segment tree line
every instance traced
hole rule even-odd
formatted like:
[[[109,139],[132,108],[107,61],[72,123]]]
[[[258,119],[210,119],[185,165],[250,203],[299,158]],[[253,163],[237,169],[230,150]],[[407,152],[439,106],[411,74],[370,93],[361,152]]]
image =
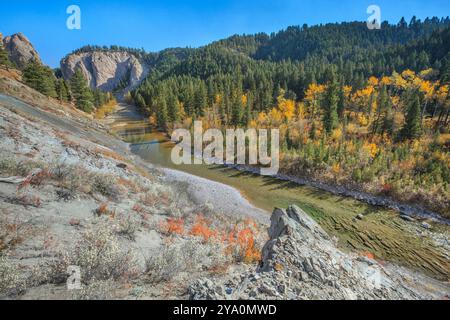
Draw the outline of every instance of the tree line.
[[[293,27],[272,36],[261,34],[253,36],[235,36],[196,50],[181,60],[174,61],[162,71],[156,68],[146,81],[136,90],[130,94],[137,105],[150,114],[155,114],[161,127],[165,127],[186,117],[193,118],[203,117],[208,109],[214,107],[222,126],[245,125],[260,112],[270,110],[276,103],[281,91],[289,99],[299,102],[303,100],[310,84],[326,84],[329,80],[329,70],[333,68],[338,84],[337,90],[349,85],[355,93],[365,87],[370,76],[381,77],[408,70],[418,72],[433,68],[432,80],[448,81],[450,63],[449,42],[450,36],[449,19],[426,19],[423,23],[414,17],[408,25],[403,18],[396,26],[384,23],[381,30],[368,30],[364,23],[348,23],[309,27]],[[246,95],[246,105],[243,109],[241,105],[242,95]],[[429,107],[424,109],[429,116]]]

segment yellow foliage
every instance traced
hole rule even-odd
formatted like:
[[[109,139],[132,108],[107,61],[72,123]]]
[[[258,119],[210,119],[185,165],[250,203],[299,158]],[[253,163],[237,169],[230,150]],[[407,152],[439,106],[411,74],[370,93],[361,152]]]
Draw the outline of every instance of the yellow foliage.
[[[337,164],[333,164],[332,167],[332,172],[337,175],[338,174],[341,172],[341,168],[339,163],[335,163]]]
[[[439,103],[443,104],[448,98],[449,91],[449,87],[448,85],[444,85],[440,87],[439,88],[436,92],[436,97],[439,102]]]
[[[350,141],[346,143],[346,151],[350,153],[353,153],[356,149],[354,144],[353,141]]]
[[[372,76],[368,79],[368,82],[369,86],[378,86],[379,82],[379,81],[376,77]]]
[[[269,118],[272,125],[277,125],[281,123],[283,119],[283,115],[282,114],[278,109],[274,108],[269,112]]]
[[[434,69],[430,68],[425,70],[424,70],[419,73],[419,75],[422,79],[426,79],[432,77],[434,76],[432,75],[434,75],[436,71]]]
[[[401,75],[405,80],[409,80],[412,81],[415,77],[416,76],[414,71],[408,69],[404,71]]]
[[[220,94],[216,94],[215,99],[215,104],[217,105],[221,104],[222,100],[222,96]]]
[[[425,94],[425,98],[428,100],[432,98],[434,93],[434,87],[430,81],[420,81],[420,91],[424,93]]]
[[[385,85],[389,85],[393,82],[391,82],[391,78],[386,76],[384,76],[380,81],[381,84]]]
[[[360,113],[359,115],[358,113],[358,121],[359,125],[363,127],[368,126],[369,122],[369,120],[364,114]]]
[[[193,123],[193,119],[190,117],[186,118],[183,122],[182,127],[186,129],[190,129],[191,128]]]
[[[263,125],[267,123],[268,121],[268,117],[266,113],[264,112],[262,112],[258,114],[257,122],[258,124]]]
[[[352,87],[350,86],[344,86],[343,91],[344,89],[344,96],[348,98],[350,94],[352,91]]]
[[[376,158],[374,157],[378,154],[379,150],[378,146],[374,143],[371,143],[365,142],[363,146],[363,150],[372,158]]]
[[[346,130],[348,134],[352,135],[357,133],[357,129],[355,124],[353,123],[349,123],[347,126]]]
[[[325,92],[326,88],[324,85],[320,85],[313,83],[312,85],[311,83],[305,93],[305,100],[309,102],[313,102],[317,100],[319,96]]]
[[[153,114],[153,115],[149,117],[149,121],[150,125],[155,126],[157,123],[157,119],[155,114]]]
[[[241,100],[242,106],[246,106],[248,101],[248,99],[247,95],[243,94],[245,95],[242,95]]]
[[[117,107],[117,101],[114,99],[111,100],[111,101],[104,105],[100,107],[96,110],[95,115],[94,114],[95,119],[103,119],[110,114],[116,111]]]
[[[394,96],[390,97],[391,102],[394,107],[399,107],[401,102],[401,100],[399,96]]]
[[[284,99],[279,99],[278,104],[279,102],[278,107],[281,112],[286,120],[290,122],[293,118],[295,114],[295,101],[286,99],[282,98]]]
[[[436,160],[444,162],[447,161],[448,157],[448,153],[447,153],[440,151],[435,151],[433,154],[434,159],[436,159]]]
[[[443,145],[450,144],[450,134],[440,134],[437,138],[436,142],[440,145]]]
[[[371,96],[374,92],[374,88],[372,87],[367,87],[363,89],[360,92],[363,97],[367,97]]]
[[[408,83],[407,82],[401,75],[395,72],[394,72],[391,78],[391,81],[396,87],[404,89],[406,88]]]
[[[302,102],[298,104],[297,115],[298,120],[302,120],[305,119],[305,107],[304,102],[303,104]]]
[[[341,129],[339,128],[332,130],[331,139],[334,141],[338,141],[342,138],[342,134],[343,134]]]
[[[295,141],[299,141],[301,136],[301,134],[299,130],[296,126],[294,126],[290,128],[289,135],[290,140]]]
[[[414,140],[412,144],[411,145],[411,150],[414,152],[418,152],[420,150],[421,144],[419,140]]]

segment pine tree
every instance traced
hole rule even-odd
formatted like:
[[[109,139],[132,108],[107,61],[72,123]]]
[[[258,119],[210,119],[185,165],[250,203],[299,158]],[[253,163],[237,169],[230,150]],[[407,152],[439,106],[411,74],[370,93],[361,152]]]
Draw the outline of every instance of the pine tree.
[[[7,66],[5,67],[10,67],[11,65],[11,63],[9,59],[7,51],[5,50],[1,41],[0,42],[0,65]]]
[[[227,106],[227,101],[228,97],[226,96],[225,96],[221,98],[219,105],[219,118],[221,122],[221,124],[225,126],[227,123],[227,112],[226,114]]]
[[[40,64],[38,62],[32,61],[25,68],[23,72],[23,81],[30,87],[36,90],[45,95],[50,97],[57,98],[56,85],[56,79],[51,69]]]
[[[343,82],[341,82],[341,84],[339,87],[339,99],[338,104],[337,111],[339,118],[339,119],[343,119],[345,114],[345,95]]]
[[[231,115],[230,124],[236,127],[240,125],[242,120],[243,112],[241,97],[237,97],[237,95],[233,100],[233,102],[231,108]]]
[[[64,79],[58,79],[56,82],[56,86],[57,98],[62,102],[66,102],[71,101],[70,91],[69,87],[67,83]]]
[[[407,111],[406,117],[406,121],[405,125],[402,130],[401,135],[402,139],[416,139],[420,137],[422,133],[421,117],[420,100],[417,92],[412,98]]]
[[[248,126],[248,125],[251,120],[251,113],[252,97],[251,93],[248,93],[247,96],[247,101],[244,112],[242,118],[242,125],[244,126]]]
[[[76,106],[81,110],[89,113],[93,112],[94,108],[94,98],[92,93],[90,89],[87,84],[87,82],[82,73],[80,69],[77,69],[70,81],[71,89]]]
[[[171,93],[168,95],[167,102],[167,107],[168,119],[172,122],[176,122],[180,120],[180,116],[179,103],[176,97],[173,93]]]
[[[329,80],[327,90],[325,94],[324,103],[324,114],[323,121],[325,130],[329,133],[333,130],[338,127],[338,119],[339,119],[338,115],[339,93],[339,87],[336,81],[336,78],[334,70],[331,70],[329,74]]]
[[[23,71],[23,80],[25,84],[34,89],[39,91],[40,86],[42,78],[42,76],[40,72],[40,65],[34,62],[32,62],[27,65]]]
[[[137,106],[142,109],[145,109],[146,105],[145,101],[141,94],[139,93],[138,92],[134,98],[134,100]]]
[[[389,106],[389,97],[385,86],[383,86],[380,91],[377,101],[377,110],[375,118],[372,125],[372,133],[374,134],[379,133],[383,134],[385,129],[385,123]]]
[[[202,81],[194,94],[194,99],[193,101],[195,113],[197,116],[201,116],[205,113],[204,112],[207,107],[207,90],[205,85]]]
[[[167,107],[167,103],[163,95],[158,98],[157,104],[158,106],[158,111],[156,114],[157,120],[157,124],[160,129],[165,130],[167,129],[168,119]]]
[[[388,101],[386,113],[382,126],[382,132],[391,135],[394,133],[394,111],[392,105],[392,104],[389,99]]]
[[[97,109],[98,108],[104,105],[105,105],[108,101],[109,103],[107,93],[104,92],[98,89],[95,89],[94,91],[93,89],[94,105]]]

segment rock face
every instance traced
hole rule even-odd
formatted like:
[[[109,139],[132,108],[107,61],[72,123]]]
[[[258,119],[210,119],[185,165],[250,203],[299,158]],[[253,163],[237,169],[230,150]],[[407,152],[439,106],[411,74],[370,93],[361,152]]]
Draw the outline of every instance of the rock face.
[[[3,40],[0,34],[0,41],[2,41],[4,47],[8,53],[10,60],[14,63],[20,68],[24,68],[29,62],[34,61],[42,63],[39,55],[29,40],[22,33],[18,33],[11,36],[7,36]]]
[[[137,58],[134,54],[123,51],[111,52],[96,51],[92,52],[79,53],[70,55],[61,61],[61,70],[64,77],[67,80],[71,78],[77,69],[80,69],[92,89],[100,89],[104,91],[112,91],[118,88],[120,83],[126,83],[127,86],[124,91],[130,90],[139,84],[148,75],[149,69],[145,62]]]
[[[195,282],[191,285],[189,292],[191,299],[306,299],[337,299],[341,300],[358,299],[424,299],[433,297],[417,292],[415,288],[406,287],[377,262],[367,258],[342,252],[336,246],[334,242],[315,221],[299,208],[291,205],[287,210],[276,209],[271,218],[271,225],[269,229],[269,235],[270,239],[263,248],[261,265],[256,270],[224,279],[202,279]]]

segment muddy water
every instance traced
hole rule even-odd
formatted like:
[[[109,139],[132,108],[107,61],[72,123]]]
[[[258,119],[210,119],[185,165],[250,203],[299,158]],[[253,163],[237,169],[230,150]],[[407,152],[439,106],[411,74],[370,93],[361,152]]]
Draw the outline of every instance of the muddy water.
[[[170,158],[171,150],[173,145],[162,133],[155,133],[147,123],[137,120],[125,123],[121,122],[114,127],[117,134],[130,144],[133,152],[152,164],[185,172],[234,187],[255,206],[270,212],[276,207],[286,207],[291,204],[298,205],[313,217],[330,233],[338,237],[341,248],[374,255],[377,259],[394,262],[415,269],[442,280],[449,280],[450,272],[449,252],[435,243],[430,237],[423,237],[419,236],[423,231],[418,223],[404,222],[395,211],[372,206],[353,199],[335,195],[313,188],[271,178],[256,175],[221,166],[193,165],[174,165]],[[449,230],[448,226],[434,226],[441,232],[448,234]],[[364,215],[363,221],[355,218],[360,214]]]

